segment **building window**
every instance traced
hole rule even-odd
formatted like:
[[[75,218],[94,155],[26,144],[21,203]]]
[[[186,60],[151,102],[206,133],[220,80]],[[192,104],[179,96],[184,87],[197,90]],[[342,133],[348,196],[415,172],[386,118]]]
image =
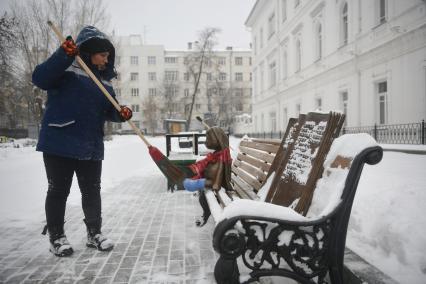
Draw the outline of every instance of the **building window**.
[[[296,115],[299,116],[301,112],[301,104],[299,103],[297,104],[296,105]]]
[[[259,35],[260,39],[260,48],[263,48],[263,39],[264,41],[263,32],[263,28],[261,28],[260,31],[260,37]]]
[[[239,72],[235,73],[235,81],[243,81],[243,73]]]
[[[156,65],[156,57],[154,56],[148,56],[148,64],[151,65]]]
[[[120,97],[121,95],[121,89],[120,88],[116,88],[115,91],[116,97]]]
[[[177,57],[165,57],[165,63],[172,64],[176,64],[177,62]]]
[[[257,53],[257,37],[254,37],[253,44],[254,42],[253,46],[254,44],[254,55],[258,54]]]
[[[276,85],[276,62],[274,61],[269,64],[269,86],[272,87]]]
[[[206,73],[206,80],[208,81],[212,81],[212,74],[210,73]]]
[[[265,131],[264,124],[264,115],[262,112],[261,117],[261,124],[260,129],[261,131]]]
[[[348,92],[346,91],[340,93],[340,106],[346,118],[344,121],[344,126],[347,126],[347,122],[348,108]]]
[[[184,96],[187,97],[189,96],[189,90],[190,89],[186,88],[184,90]]]
[[[385,81],[377,84],[378,102],[378,107],[379,115],[378,119],[379,124],[386,124],[387,122],[387,115],[388,117],[387,108],[387,81]]]
[[[295,52],[296,50],[295,59],[295,71],[298,72],[300,71],[301,67],[301,44],[300,39],[296,39],[295,46]]]
[[[139,96],[139,89],[137,88],[131,88],[131,95],[132,97],[136,97]]]
[[[341,18],[342,23],[341,26],[341,45],[346,45],[348,42],[348,5],[346,1],[343,6]]]
[[[235,57],[235,65],[243,65],[243,58],[241,57]]]
[[[272,132],[276,132],[277,127],[276,126],[276,112],[270,112],[270,116],[271,130]]]
[[[252,73],[250,71],[250,76],[249,80],[252,81]]]
[[[196,104],[196,110],[200,110],[201,108],[201,104]]]
[[[138,81],[138,73],[136,72],[132,72],[130,78],[131,76],[130,80],[133,81]]]
[[[268,19],[268,40],[275,32],[275,13],[273,13]]]
[[[151,81],[156,81],[156,72],[149,72],[148,75],[148,80]]]
[[[190,73],[186,72],[184,74],[184,81],[189,81],[189,74]]]
[[[321,59],[322,57],[322,47],[323,43],[322,26],[319,22],[317,25],[316,34],[316,56],[317,60]]]
[[[165,80],[168,81],[174,81],[178,80],[178,71],[165,71]]]
[[[243,95],[243,89],[241,88],[236,88],[234,91],[236,97],[242,97]]]
[[[322,109],[322,98],[316,98],[315,100],[315,104],[316,110],[321,111]]]
[[[218,65],[225,65],[226,63],[226,58],[224,57],[218,57],[217,61],[218,59]]]
[[[137,104],[133,105],[131,105],[131,108],[133,112],[139,112],[140,110],[139,109],[139,105]]]
[[[220,88],[219,91],[219,96],[225,96],[225,89],[224,88]]]
[[[176,87],[166,87],[165,90],[165,94],[168,98],[175,97],[178,95],[178,88]]]
[[[221,72],[219,75],[219,81],[226,81],[226,77],[228,77],[226,75],[228,74]]]
[[[237,102],[234,106],[235,107],[235,111],[240,112],[244,111],[243,110],[243,104],[241,102]]]
[[[381,24],[386,22],[387,20],[387,0],[378,0],[378,23]]]
[[[288,62],[287,47],[284,48],[283,57],[283,79],[286,79],[288,75]]]
[[[157,91],[156,88],[149,88],[149,95],[152,96],[156,96]]]
[[[131,55],[130,60],[131,65],[138,65],[138,56],[132,56]]]
[[[264,89],[264,68],[263,63],[260,67],[260,91],[262,92]]]

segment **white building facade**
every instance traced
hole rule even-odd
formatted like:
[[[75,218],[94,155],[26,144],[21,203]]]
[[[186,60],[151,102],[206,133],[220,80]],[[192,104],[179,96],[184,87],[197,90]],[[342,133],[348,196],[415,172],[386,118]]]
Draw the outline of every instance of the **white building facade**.
[[[145,129],[147,123],[144,111],[144,100],[149,96],[156,98],[161,102],[161,94],[165,88],[173,88],[172,114],[160,110],[156,131],[164,132],[162,120],[166,118],[181,119],[187,119],[194,89],[194,79],[188,72],[186,64],[186,57],[193,52],[190,43],[187,50],[165,50],[163,45],[144,45],[141,36],[137,35],[117,37],[115,41],[117,46],[116,66],[119,77],[113,82],[119,103],[130,106],[133,111],[133,120],[139,128]],[[235,114],[250,113],[252,92],[251,87],[251,50],[238,50],[228,47],[227,49],[214,51],[214,62],[204,67],[194,105],[192,115],[191,128],[202,128],[201,124],[194,117],[199,116],[205,118],[214,117],[219,125],[223,127],[232,127],[232,120],[226,120],[218,114],[225,109]],[[129,125],[113,125],[123,130],[130,131]]]
[[[418,122],[426,118],[426,1],[416,0],[257,0],[245,24],[251,29],[253,48],[253,132],[285,130],[288,119],[313,110],[340,110],[346,114],[346,126],[368,126],[376,124],[393,124]]]

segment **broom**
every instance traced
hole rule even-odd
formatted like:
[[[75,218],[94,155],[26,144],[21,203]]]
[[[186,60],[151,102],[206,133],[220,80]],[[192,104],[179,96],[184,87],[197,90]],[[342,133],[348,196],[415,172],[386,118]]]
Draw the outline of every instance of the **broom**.
[[[150,156],[157,165],[161,171],[169,181],[172,185],[178,185],[176,186],[181,187],[185,176],[184,172],[171,162],[159,149],[149,143],[140,130],[131,120],[127,121],[133,130],[142,140],[148,148]],[[87,66],[80,56],[76,54],[76,59],[78,63],[82,68],[100,89],[106,97],[113,105],[116,110],[120,112],[121,108],[117,102],[110,94],[98,79]],[[50,21],[46,22],[52,29],[55,33],[60,41],[62,42],[66,41],[64,37],[54,24]],[[172,187],[173,192],[173,186]]]

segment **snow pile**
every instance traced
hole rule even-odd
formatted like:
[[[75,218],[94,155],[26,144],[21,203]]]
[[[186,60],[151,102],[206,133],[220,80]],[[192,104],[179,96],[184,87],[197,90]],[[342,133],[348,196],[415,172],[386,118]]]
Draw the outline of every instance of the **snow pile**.
[[[350,165],[357,154],[369,147],[373,147],[378,145],[374,139],[369,134],[345,134],[334,140],[326,159],[324,163],[324,169],[322,178],[318,180],[314,193],[312,203],[308,212],[307,217],[318,217],[327,215],[340,203],[347,175],[349,171]],[[349,164],[342,164],[338,161],[345,161]]]

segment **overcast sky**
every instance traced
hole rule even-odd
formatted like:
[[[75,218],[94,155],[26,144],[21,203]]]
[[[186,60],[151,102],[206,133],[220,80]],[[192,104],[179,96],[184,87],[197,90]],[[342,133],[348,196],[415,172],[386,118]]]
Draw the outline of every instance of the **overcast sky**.
[[[144,36],[147,44],[162,44],[168,49],[185,49],[188,41],[195,41],[197,38],[197,32],[208,26],[221,28],[222,32],[218,36],[219,43],[218,47],[223,48],[229,46],[245,48],[249,48],[250,38],[250,34],[244,24],[256,0],[104,0],[111,18],[110,28],[114,30],[116,35],[140,34]],[[2,15],[9,0],[0,0],[0,11]]]
[[[116,33],[121,35],[138,34],[145,35],[145,39],[148,44],[164,44],[166,48],[171,49],[177,48],[182,49],[186,48],[187,42],[196,40],[197,32],[207,26],[218,27],[223,31],[219,35],[219,47],[232,46],[237,47],[248,48],[250,41],[250,34],[244,24],[256,0],[138,0],[105,0],[108,6],[111,17],[111,27],[114,27]]]

